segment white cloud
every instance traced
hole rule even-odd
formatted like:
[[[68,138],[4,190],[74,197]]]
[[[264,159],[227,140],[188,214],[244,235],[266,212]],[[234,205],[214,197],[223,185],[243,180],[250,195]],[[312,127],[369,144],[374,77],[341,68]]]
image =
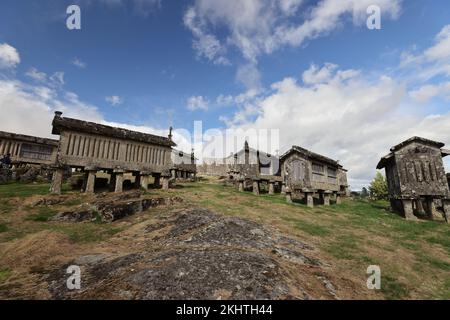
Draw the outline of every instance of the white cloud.
[[[83,69],[87,67],[87,64],[79,59],[80,58],[74,58],[71,62],[71,64],[79,68],[82,68]]]
[[[198,21],[197,14],[194,8],[189,8],[185,14],[183,19],[186,26],[190,29],[193,34],[195,38],[193,42],[193,47],[196,52],[198,57],[202,57],[206,58],[211,61],[215,64],[221,65],[225,65],[229,64],[228,59],[224,57],[226,52],[225,48],[221,45],[218,39],[213,35],[204,30],[202,26],[203,22]]]
[[[39,71],[37,68],[33,67],[27,71],[25,75],[35,81],[54,88],[60,88],[65,84],[65,80],[64,79],[65,73],[61,71],[54,72],[51,76],[48,76],[45,72]]]
[[[32,67],[27,71],[26,75],[36,81],[41,82],[46,82],[47,80],[47,74],[36,69],[37,68]]]
[[[70,100],[65,97],[58,97],[57,93],[51,88],[43,86],[34,86],[15,80],[0,80],[0,112],[9,116],[0,117],[0,127],[3,131],[7,131],[32,135],[47,137],[51,137],[51,122],[54,111],[61,110],[68,116],[89,120],[100,120],[101,118],[96,107],[90,105],[82,102],[78,98],[73,95]]]
[[[80,99],[76,93],[60,90],[56,91],[53,87],[31,85],[17,80],[8,80],[0,79],[0,113],[8,115],[0,118],[0,129],[4,131],[51,138],[59,139],[51,134],[52,127],[51,125],[55,111],[62,111],[64,116],[110,125],[137,131],[155,134],[167,137],[168,129],[157,129],[147,126],[137,126],[107,121],[99,112],[97,107],[84,102]],[[178,145],[177,149],[190,151],[191,147],[191,141],[175,129],[173,139]]]
[[[107,96],[105,97],[105,101],[106,101],[112,105],[113,106],[119,105],[123,103],[123,98],[120,98],[122,97],[115,95],[111,95],[113,96]]]
[[[261,83],[261,75],[256,65],[251,63],[245,65],[243,65],[238,68],[236,75],[236,79],[241,83],[249,90],[253,89],[257,90],[260,87]]]
[[[421,52],[417,52],[417,48],[415,46],[413,51],[407,51],[402,53],[401,56],[400,68],[410,71],[411,77],[426,81],[440,75],[446,76],[450,76],[450,25],[445,25],[436,36],[434,40],[434,44]]]
[[[286,45],[299,46],[310,40],[326,34],[334,30],[345,21],[346,16],[352,17],[355,24],[363,25],[367,17],[366,9],[371,5],[381,6],[384,18],[397,18],[400,13],[401,0],[323,0],[308,6],[299,0],[242,0],[196,0],[194,4],[185,11],[184,23],[191,31],[194,37],[194,47],[199,55],[213,62],[228,60],[226,56],[229,47],[236,47],[249,62],[256,63],[260,54],[269,54]]]
[[[56,72],[49,78],[51,85],[58,86],[63,86],[65,83],[64,77],[65,73],[60,71]]]
[[[435,38],[435,45],[426,50],[424,54],[427,59],[432,61],[446,59],[450,58],[450,25],[446,25]]]
[[[216,104],[220,105],[218,106],[222,106],[231,105],[234,101],[234,97],[231,95],[226,95],[220,94],[216,99]]]
[[[417,89],[409,92],[410,96],[414,99],[421,103],[425,103],[429,101],[429,100],[438,96],[442,96],[447,99],[450,99],[450,82],[443,82],[435,85],[431,84],[424,85]]]
[[[187,101],[187,106],[188,110],[193,111],[198,110],[202,110],[206,111],[208,110],[209,102],[205,97],[201,96],[191,96]]]
[[[289,77],[273,84],[270,90],[245,102],[231,119],[222,117],[227,125],[245,130],[252,129],[280,129],[281,153],[295,144],[339,160],[349,171],[350,183],[356,188],[366,185],[374,175],[376,165],[380,157],[388,153],[390,147],[414,135],[435,139],[450,145],[450,111],[432,115],[425,115],[422,104],[411,103],[405,84],[386,76],[372,78],[357,70],[343,70],[333,64],[326,64],[321,67],[313,65],[301,75],[302,83],[297,79]]]
[[[15,68],[20,62],[20,56],[16,49],[8,44],[6,43],[2,43],[4,44],[0,44],[0,69],[6,69]]]

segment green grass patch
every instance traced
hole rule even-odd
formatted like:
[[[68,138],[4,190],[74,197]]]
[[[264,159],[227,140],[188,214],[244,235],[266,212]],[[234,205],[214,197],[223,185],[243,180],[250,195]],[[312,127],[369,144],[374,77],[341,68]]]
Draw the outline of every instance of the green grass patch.
[[[428,243],[441,245],[450,255],[450,228],[448,228],[448,230],[441,235],[443,236],[438,236],[426,237],[425,239]]]
[[[446,300],[450,300],[450,278],[446,279],[442,287],[443,287],[441,291],[442,293],[442,295],[437,298],[439,299]]]
[[[389,275],[382,275],[381,280],[381,291],[387,300],[398,300],[406,298],[410,295],[409,294],[407,287],[395,278]]]
[[[0,269],[0,283],[2,283],[7,280],[10,276],[11,274],[11,270],[9,269]]]
[[[8,228],[6,224],[2,223],[1,225],[0,223],[0,233],[7,232],[8,230]]]
[[[68,229],[64,231],[68,234],[70,240],[77,243],[100,242],[122,231],[122,228],[103,228],[101,229],[88,227],[84,229]]]
[[[351,234],[345,234],[341,236],[336,238],[329,241],[329,245],[325,246],[325,250],[333,256],[338,259],[347,260],[351,260],[355,259],[359,260],[365,255],[361,255],[361,250],[359,250],[359,239],[355,235]]]
[[[12,182],[4,185],[0,185],[0,198],[5,198],[22,197],[20,198],[29,197],[35,195],[44,195],[49,194],[50,187],[50,183],[26,183]],[[62,189],[63,192],[69,191],[70,187],[66,184],[63,184]]]
[[[303,231],[313,236],[320,236],[318,237],[328,236],[331,232],[332,231],[325,227],[320,225],[307,222],[303,220],[299,220],[294,218],[286,217],[282,217],[283,220],[293,223],[294,227],[295,228],[299,230]]]
[[[13,210],[14,206],[10,204],[8,199],[0,199],[0,214],[8,213]]]
[[[419,262],[419,268],[423,269],[424,271],[428,270],[430,266],[434,268],[440,269],[444,271],[450,271],[450,263],[447,262],[437,258],[424,254],[420,254],[418,258]]]
[[[295,224],[295,228],[299,229],[313,236],[317,236],[321,237],[326,236],[330,234],[330,230],[324,227],[319,225],[306,223],[303,221]]]
[[[37,210],[38,212],[34,214],[30,215],[26,218],[26,220],[40,222],[46,222],[50,220],[51,218],[55,216],[57,212],[53,209],[48,207],[39,207]]]

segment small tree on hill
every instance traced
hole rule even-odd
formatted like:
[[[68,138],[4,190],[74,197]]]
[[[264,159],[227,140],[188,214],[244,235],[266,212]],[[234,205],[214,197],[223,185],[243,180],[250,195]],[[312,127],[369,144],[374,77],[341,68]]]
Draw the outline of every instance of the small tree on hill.
[[[384,176],[378,171],[377,171],[376,175],[372,181],[369,187],[370,196],[375,199],[386,199],[388,194],[388,189],[386,180]]]

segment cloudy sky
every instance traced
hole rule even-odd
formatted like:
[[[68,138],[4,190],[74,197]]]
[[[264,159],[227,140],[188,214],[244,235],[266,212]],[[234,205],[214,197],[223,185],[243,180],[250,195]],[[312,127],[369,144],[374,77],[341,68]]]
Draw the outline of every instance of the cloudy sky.
[[[292,145],[298,145],[337,159],[349,170],[350,183],[355,190],[368,183],[374,175],[378,159],[389,151],[390,147],[413,135],[439,140],[450,146],[450,12],[447,1],[399,0],[211,0],[172,1],[168,0],[30,0],[24,1],[1,0],[0,8],[0,130],[50,137],[52,113],[60,109],[65,115],[165,135],[170,125],[191,131],[196,120],[203,121],[203,128],[279,129],[280,154]],[[81,9],[81,30],[68,30],[66,8],[75,2]],[[381,30],[369,30],[366,25],[368,7],[374,4],[381,8]],[[180,148],[190,150],[189,141],[178,134]],[[450,160],[446,159],[446,169],[450,172]]]

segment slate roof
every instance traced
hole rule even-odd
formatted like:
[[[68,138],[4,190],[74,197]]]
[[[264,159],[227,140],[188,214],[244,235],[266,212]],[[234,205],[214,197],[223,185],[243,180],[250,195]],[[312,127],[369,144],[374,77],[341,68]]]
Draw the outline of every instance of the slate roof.
[[[392,151],[396,151],[404,147],[409,144],[414,142],[418,142],[424,144],[434,146],[440,148],[442,148],[445,144],[441,142],[439,142],[432,140],[416,136],[414,136],[394,146],[389,150]]]
[[[334,166],[341,167],[342,167],[339,163],[338,161],[332,159],[322,155],[313,152],[301,147],[297,146],[294,145],[293,147],[286,152],[280,157],[280,161],[282,161],[289,155],[293,152],[298,152],[308,157],[308,158],[317,160]]]
[[[52,134],[60,134],[63,129],[70,130],[91,134],[102,135],[117,138],[142,142],[172,147],[177,145],[167,137],[159,136],[130,130],[122,128],[114,127],[86,121],[64,117],[62,117],[60,112],[55,112],[55,116],[52,123],[53,127]]]
[[[20,134],[12,133],[8,132],[0,131],[0,139],[4,138],[5,139],[12,139],[19,140],[32,143],[42,144],[56,146],[58,145],[58,140],[51,139],[38,137]]]
[[[393,153],[410,144],[411,143],[415,142],[436,147],[440,149],[441,148],[445,145],[444,143],[416,136],[414,136],[396,145],[391,148],[390,149],[391,152],[385,156],[381,158],[376,168],[380,169],[384,168],[391,159],[393,159]],[[442,149],[441,151],[443,157],[449,154],[447,149]]]

